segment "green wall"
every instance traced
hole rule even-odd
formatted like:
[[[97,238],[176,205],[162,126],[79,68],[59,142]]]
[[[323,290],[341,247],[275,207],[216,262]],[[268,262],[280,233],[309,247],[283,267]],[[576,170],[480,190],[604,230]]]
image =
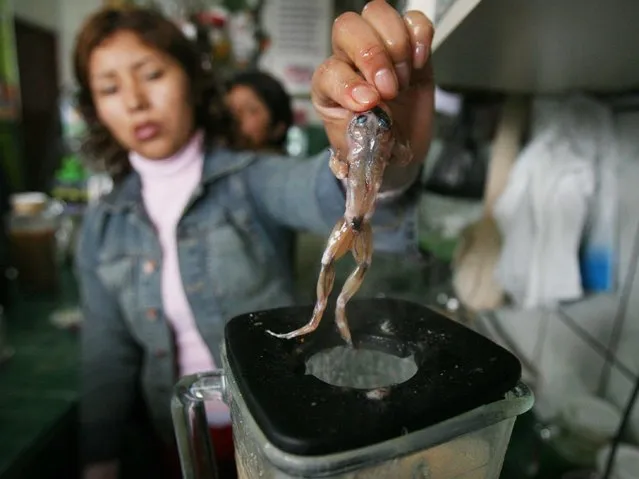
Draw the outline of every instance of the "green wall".
[[[19,79],[14,29],[14,17],[9,0],[0,0],[0,87],[6,92],[7,88],[15,93],[19,91]],[[9,184],[13,190],[20,190],[23,186],[23,176],[20,149],[20,136],[19,118],[13,118],[5,116],[0,122],[0,161],[3,171],[9,178]],[[2,106],[4,110],[9,104],[6,98],[2,98]],[[10,100],[17,102],[17,97]]]

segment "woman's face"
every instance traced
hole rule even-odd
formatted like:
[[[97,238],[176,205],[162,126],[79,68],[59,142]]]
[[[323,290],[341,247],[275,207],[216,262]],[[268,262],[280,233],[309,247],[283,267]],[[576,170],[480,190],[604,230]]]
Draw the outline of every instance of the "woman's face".
[[[239,124],[242,135],[248,140],[252,148],[261,148],[268,145],[271,135],[276,132],[271,132],[271,120],[270,113],[267,107],[256,94],[252,88],[242,85],[236,85],[227,94],[226,100],[231,113]]]
[[[179,64],[169,56],[147,45],[133,32],[121,31],[106,40],[92,52],[89,64],[90,85],[99,120],[122,146],[150,159],[160,159],[168,157],[180,150],[188,141],[194,129],[193,108],[190,98],[188,78]]]

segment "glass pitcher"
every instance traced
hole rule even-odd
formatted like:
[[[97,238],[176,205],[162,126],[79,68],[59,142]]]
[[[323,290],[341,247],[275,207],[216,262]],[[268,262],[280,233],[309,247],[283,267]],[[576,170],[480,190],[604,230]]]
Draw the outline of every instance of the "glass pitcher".
[[[204,402],[221,400],[230,406],[238,474],[240,478],[359,478],[498,479],[515,418],[533,407],[533,394],[521,381],[521,364],[511,353],[482,336],[428,308],[404,301],[381,298],[351,301],[348,309],[354,348],[345,347],[328,312],[317,330],[307,336],[285,341],[267,334],[266,328],[281,333],[298,327],[309,319],[313,306],[282,308],[238,316],[227,323],[220,370],[185,377],[177,384],[172,401],[172,413],[184,479],[217,478],[213,450],[208,433]]]

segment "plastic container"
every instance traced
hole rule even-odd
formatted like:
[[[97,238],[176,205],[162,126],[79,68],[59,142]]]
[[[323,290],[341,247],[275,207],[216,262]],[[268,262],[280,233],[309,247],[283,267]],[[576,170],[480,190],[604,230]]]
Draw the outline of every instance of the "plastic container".
[[[567,403],[561,412],[558,423],[559,431],[553,442],[554,447],[561,456],[578,466],[589,467],[594,467],[597,452],[613,438],[621,420],[621,414],[613,405],[602,399],[592,396],[582,396],[574,399]]]

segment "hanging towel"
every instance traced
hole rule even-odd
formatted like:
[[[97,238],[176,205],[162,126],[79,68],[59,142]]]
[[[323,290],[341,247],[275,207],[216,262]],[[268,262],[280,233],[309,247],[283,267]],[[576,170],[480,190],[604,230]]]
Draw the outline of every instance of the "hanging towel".
[[[583,290],[579,259],[579,250],[589,215],[589,209],[595,194],[599,156],[607,151],[612,140],[612,120],[610,111],[602,104],[582,96],[572,96],[559,101],[537,100],[533,110],[539,113],[531,141],[522,151],[511,173],[508,185],[496,203],[494,213],[503,238],[503,247],[496,271],[498,281],[517,306],[525,308],[553,307],[562,301],[575,300],[583,296]]]

